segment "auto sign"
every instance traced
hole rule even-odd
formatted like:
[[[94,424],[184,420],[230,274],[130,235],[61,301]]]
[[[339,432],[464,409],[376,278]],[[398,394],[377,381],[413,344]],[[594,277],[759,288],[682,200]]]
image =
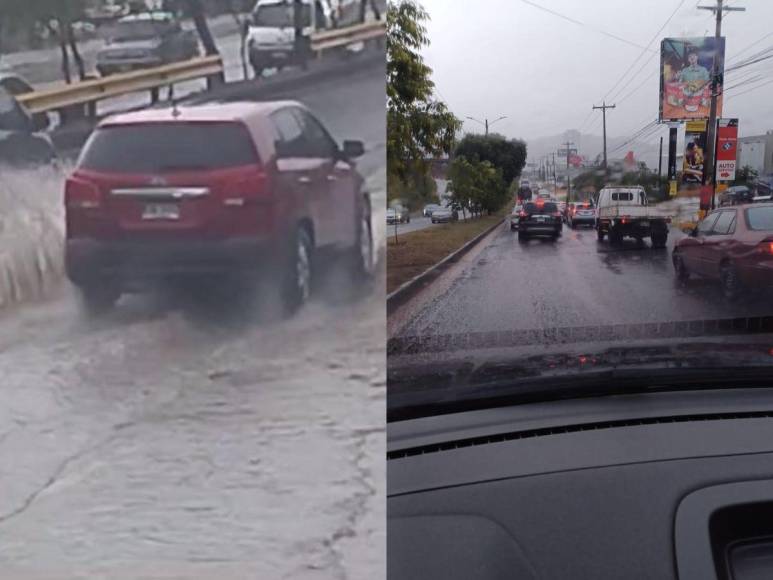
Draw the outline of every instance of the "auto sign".
[[[718,119],[717,138],[716,173],[717,181],[731,181],[735,179],[737,149],[738,119]]]

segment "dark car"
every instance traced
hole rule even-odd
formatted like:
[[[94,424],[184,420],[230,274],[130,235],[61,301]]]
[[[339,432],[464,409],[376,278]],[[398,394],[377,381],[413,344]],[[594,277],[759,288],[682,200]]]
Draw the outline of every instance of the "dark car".
[[[698,225],[689,237],[679,240],[674,249],[672,258],[676,274],[680,281],[685,281],[693,274],[719,281],[724,295],[728,298],[736,298],[745,288],[760,288],[773,286],[773,203],[743,205],[721,208],[710,213]]]
[[[735,205],[749,203],[753,202],[754,194],[748,186],[731,186],[720,195],[720,205],[724,206],[727,205]]]
[[[309,296],[314,262],[322,253],[345,257],[358,278],[369,278],[374,264],[369,196],[351,160],[363,154],[361,141],[345,141],[341,149],[323,126],[302,104],[290,101],[142,110],[105,119],[90,137],[65,188],[66,222],[66,268],[69,279],[81,290],[87,306],[101,310],[112,305],[123,292],[142,291],[160,282],[215,281],[219,287],[227,280],[248,284],[259,276],[279,288],[286,311],[296,310]]]
[[[50,162],[56,158],[56,152],[49,136],[42,131],[48,126],[47,115],[30,115],[27,111],[10,92],[0,85],[0,164],[11,165],[24,165],[45,164]]]
[[[97,53],[97,69],[101,76],[158,66],[180,61],[188,60],[200,55],[199,41],[195,31],[183,29],[180,23],[170,12],[144,12],[137,14],[133,14],[120,19],[110,28],[108,44]]]
[[[562,228],[562,216],[556,203],[539,201],[525,203],[519,215],[518,228],[518,237],[520,241],[526,241],[529,237],[536,236],[548,236],[555,239],[561,234]]]

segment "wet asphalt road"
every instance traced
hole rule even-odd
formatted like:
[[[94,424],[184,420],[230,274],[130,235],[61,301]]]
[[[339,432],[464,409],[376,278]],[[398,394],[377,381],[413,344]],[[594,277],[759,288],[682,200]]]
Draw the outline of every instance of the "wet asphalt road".
[[[284,321],[267,316],[250,319],[217,303],[203,306],[183,295],[127,297],[106,317],[90,321],[80,311],[74,291],[66,286],[48,300],[7,309],[0,314],[0,539],[0,578],[295,578],[306,579],[383,578],[385,569],[384,498],[384,276],[381,272],[374,291],[357,299],[333,281],[294,318]],[[370,184],[376,207],[385,206],[384,128],[384,69],[376,69],[288,94],[309,104],[337,137],[364,138],[368,152],[358,165]],[[383,209],[376,213],[376,223],[383,223]]]
[[[405,337],[451,335],[478,332],[524,330],[711,319],[772,314],[769,301],[758,295],[732,304],[723,299],[715,283],[698,279],[690,280],[684,288],[675,283],[671,261],[671,252],[675,241],[685,234],[672,228],[667,250],[653,250],[646,239],[641,247],[628,238],[621,247],[612,247],[608,241],[597,242],[595,230],[585,228],[572,230],[565,226],[562,237],[555,242],[545,239],[534,239],[522,244],[504,223],[450,273],[445,288],[416,309],[401,328],[391,329],[392,335]]]

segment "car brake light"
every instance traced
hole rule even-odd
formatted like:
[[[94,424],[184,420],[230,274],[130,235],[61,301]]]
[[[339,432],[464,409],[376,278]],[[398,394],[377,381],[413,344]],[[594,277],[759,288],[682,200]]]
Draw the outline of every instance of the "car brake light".
[[[522,210],[522,211],[519,212],[519,217],[523,218],[528,217],[528,216],[527,212]]]
[[[773,242],[769,241],[764,241],[758,245],[758,252],[764,254],[769,255],[773,255]]]
[[[101,207],[102,203],[102,196],[97,186],[89,182],[73,178],[68,178],[65,187],[65,204],[66,208],[75,210],[82,209],[97,209]]]

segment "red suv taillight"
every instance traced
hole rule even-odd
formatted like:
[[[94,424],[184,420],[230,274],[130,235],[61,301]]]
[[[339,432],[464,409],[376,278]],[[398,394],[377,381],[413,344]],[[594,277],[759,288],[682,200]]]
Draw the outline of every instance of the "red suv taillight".
[[[757,247],[758,252],[767,256],[773,256],[773,241],[767,240],[760,243]]]
[[[65,186],[65,206],[67,210],[93,210],[101,208],[102,204],[102,198],[101,193],[98,187],[90,182],[75,178],[67,178]]]

